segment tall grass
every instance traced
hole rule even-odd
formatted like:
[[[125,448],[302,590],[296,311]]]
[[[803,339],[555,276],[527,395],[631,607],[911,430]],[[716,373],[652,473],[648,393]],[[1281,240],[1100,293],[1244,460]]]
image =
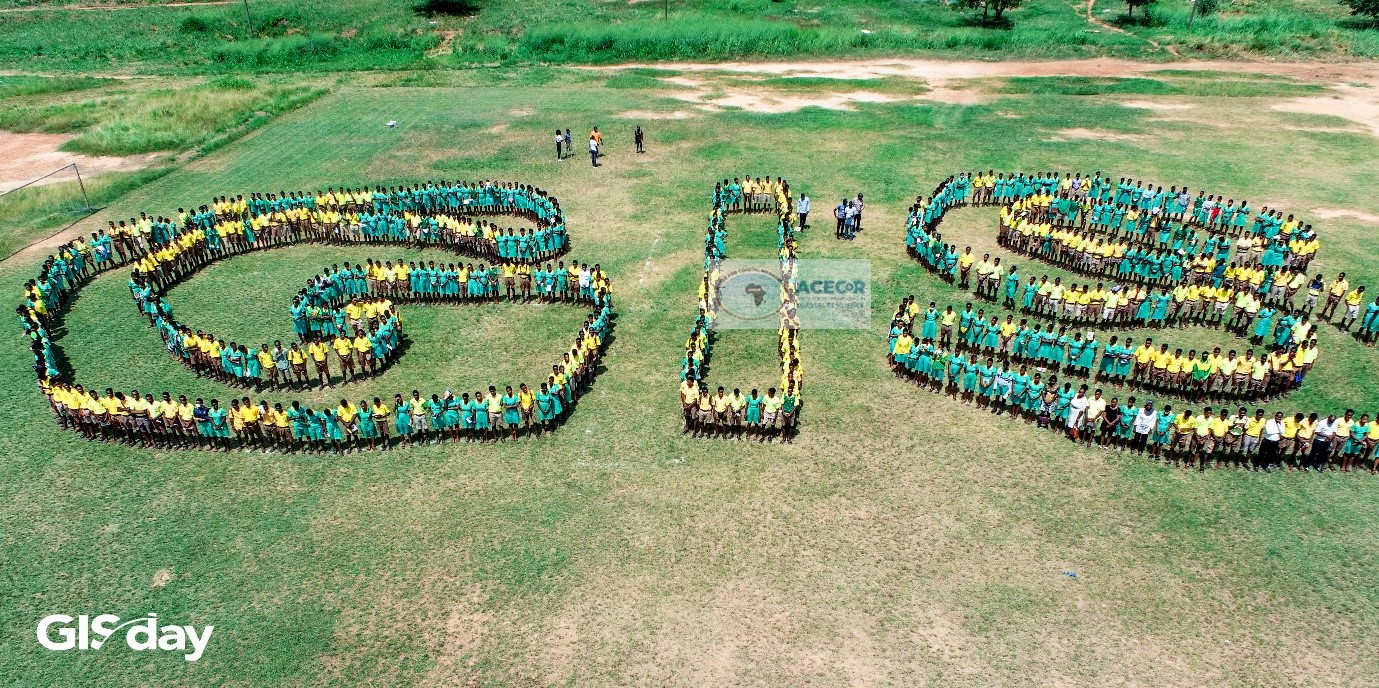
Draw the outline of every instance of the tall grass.
[[[1220,13],[1192,17],[1192,28],[1188,29],[1191,6],[1180,0],[1153,4],[1148,22],[1122,23],[1125,30],[1176,46],[1181,53],[1223,57],[1242,57],[1262,55],[1284,57],[1313,57],[1336,56],[1369,58],[1379,56],[1379,31],[1347,19],[1339,6],[1272,3],[1226,5]],[[1103,1],[1110,8],[1121,8],[1125,6]]]
[[[714,19],[693,17],[670,21],[643,21],[613,24],[590,22],[562,23],[531,27],[522,37],[517,52],[519,58],[557,62],[598,62],[786,57],[796,55],[832,56],[904,52],[918,50],[971,53],[1006,51],[1024,55],[1072,56],[1085,53],[1084,48],[1103,42],[1103,38],[1089,32],[1085,25],[1033,25],[1016,31],[991,31],[967,27],[934,25],[919,29],[881,29],[868,34],[856,29],[827,27],[803,28],[792,24],[755,20],[726,22]]]
[[[81,133],[62,146],[64,150],[91,155],[127,155],[165,151],[179,152],[214,143],[238,129],[258,126],[262,121],[310,102],[325,91],[319,88],[292,86],[273,86],[259,87],[244,79],[222,79],[202,86],[184,89],[132,90],[86,100],[12,105],[0,110],[0,129],[18,132]]]
[[[1295,5],[1281,0],[1255,0],[1231,4],[1229,13],[1197,18],[1188,32],[1186,0],[1158,0],[1148,25],[1127,24],[1128,35],[1094,26],[1079,11],[1083,4],[1059,0],[1029,0],[1008,14],[1010,28],[992,29],[971,26],[970,13],[952,11],[941,0],[834,0],[825,3],[790,0],[677,0],[668,21],[663,19],[660,2],[609,2],[605,0],[484,0],[473,16],[433,11],[438,6],[469,7],[470,2],[427,3],[408,0],[252,0],[252,28],[242,5],[152,6],[115,12],[67,10],[58,2],[45,11],[0,13],[0,68],[92,72],[118,70],[155,73],[194,73],[371,70],[519,62],[604,63],[626,60],[711,60],[805,56],[895,55],[927,52],[969,57],[1000,55],[1034,58],[1117,56],[1168,59],[1169,53],[1151,42],[1176,46],[1181,53],[1226,56],[1379,57],[1379,31],[1349,19],[1328,0]],[[1105,20],[1125,11],[1122,3],[1103,0],[1092,12]],[[441,43],[443,30],[463,30],[444,55],[427,55]]]
[[[115,80],[90,77],[51,77],[16,75],[0,77],[0,99],[64,93],[92,89],[113,83]]]

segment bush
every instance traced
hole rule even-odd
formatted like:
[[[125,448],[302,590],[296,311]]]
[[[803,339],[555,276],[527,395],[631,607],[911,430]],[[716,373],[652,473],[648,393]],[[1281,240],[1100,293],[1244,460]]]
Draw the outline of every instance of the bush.
[[[213,26],[209,21],[198,15],[194,15],[184,18],[180,24],[180,30],[185,33],[191,33],[204,34],[212,32]]]
[[[480,7],[476,0],[424,0],[413,7],[413,11],[424,16],[432,17],[440,15],[449,16],[471,16],[479,12]]]

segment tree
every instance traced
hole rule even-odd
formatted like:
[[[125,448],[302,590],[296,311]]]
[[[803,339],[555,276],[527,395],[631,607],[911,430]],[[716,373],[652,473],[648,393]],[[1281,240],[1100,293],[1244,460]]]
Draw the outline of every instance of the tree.
[[[1373,22],[1379,25],[1379,0],[1341,0],[1341,4],[1350,9],[1352,15],[1359,16],[1366,16]]]
[[[982,9],[981,25],[995,24],[1003,23],[1003,13],[1008,9],[1018,8],[1023,0],[958,0],[955,5],[956,8],[967,9]]]
[[[1143,8],[1142,15],[1147,16],[1148,10],[1148,6],[1154,3],[1157,0],[1125,0],[1128,10],[1129,18],[1133,19],[1135,7],[1139,7]]]
[[[1187,28],[1190,32],[1192,26],[1193,20],[1197,15],[1206,16],[1214,14],[1219,8],[1220,0],[1189,0],[1190,6],[1190,13]]]

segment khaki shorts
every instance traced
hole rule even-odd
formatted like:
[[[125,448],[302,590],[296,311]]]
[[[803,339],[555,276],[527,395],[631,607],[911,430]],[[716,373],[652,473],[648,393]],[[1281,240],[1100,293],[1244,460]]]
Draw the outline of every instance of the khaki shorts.
[[[1194,435],[1191,431],[1186,432],[1180,432],[1175,435],[1173,443],[1173,447],[1177,449],[1186,450],[1190,449],[1192,447]]]

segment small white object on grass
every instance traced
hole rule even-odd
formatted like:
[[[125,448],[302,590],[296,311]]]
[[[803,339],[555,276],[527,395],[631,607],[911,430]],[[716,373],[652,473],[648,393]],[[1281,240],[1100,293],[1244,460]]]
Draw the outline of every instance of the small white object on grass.
[[[397,125],[397,121],[395,120],[391,120],[386,123],[386,126],[390,129],[394,129]]]
[[[871,30],[863,29],[862,28],[861,33],[865,35],[871,35],[873,32]]]

